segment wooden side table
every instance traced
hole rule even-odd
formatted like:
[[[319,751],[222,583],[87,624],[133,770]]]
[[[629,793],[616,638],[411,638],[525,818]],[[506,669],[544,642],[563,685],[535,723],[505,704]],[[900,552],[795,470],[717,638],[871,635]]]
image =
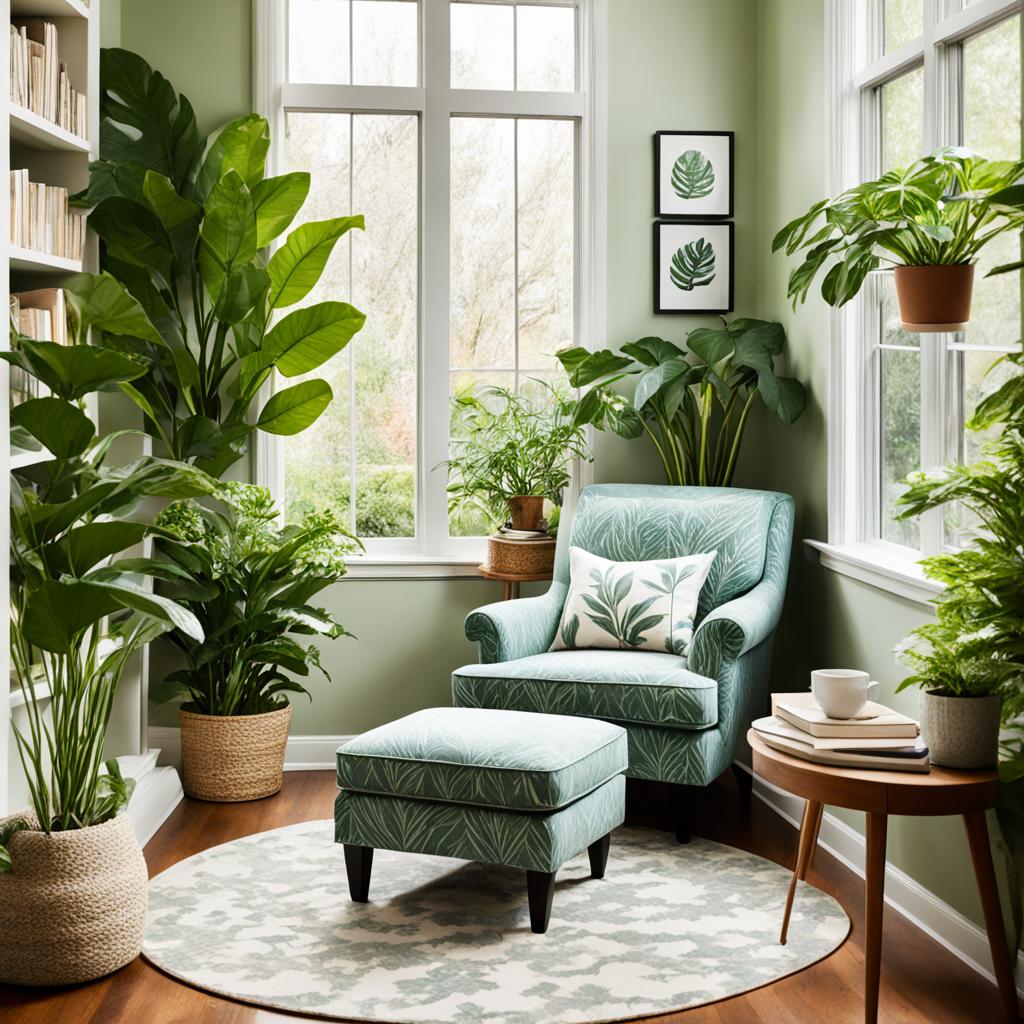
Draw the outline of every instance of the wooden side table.
[[[516,599],[520,596],[519,592],[520,584],[524,582],[551,581],[552,577],[551,573],[536,575],[518,575],[494,572],[483,565],[479,565],[478,569],[482,576],[487,579],[503,581],[503,595],[502,600]]]
[[[823,766],[797,759],[765,745],[751,729],[747,737],[753,753],[753,772],[762,779],[806,800],[795,867],[783,918],[780,942],[785,943],[797,881],[805,879],[812,861],[825,804],[865,811],[867,822],[867,845],[865,898],[865,1022],[873,1024],[877,1021],[882,939],[887,822],[889,814],[923,816],[959,814],[963,816],[982,903],[995,973],[1007,1021],[1018,1021],[1017,994],[1005,932],[989,844],[985,812],[995,806],[997,778],[996,771],[966,772],[933,766],[929,773],[867,771]]]

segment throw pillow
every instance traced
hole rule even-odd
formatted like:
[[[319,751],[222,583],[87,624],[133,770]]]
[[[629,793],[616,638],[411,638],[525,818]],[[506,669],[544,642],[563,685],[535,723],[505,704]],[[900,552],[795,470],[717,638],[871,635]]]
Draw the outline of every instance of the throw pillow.
[[[570,585],[556,637],[550,649],[591,648],[648,649],[685,656],[688,651],[700,592],[716,554],[712,552],[670,559],[629,562],[614,562],[575,547],[570,547]]]

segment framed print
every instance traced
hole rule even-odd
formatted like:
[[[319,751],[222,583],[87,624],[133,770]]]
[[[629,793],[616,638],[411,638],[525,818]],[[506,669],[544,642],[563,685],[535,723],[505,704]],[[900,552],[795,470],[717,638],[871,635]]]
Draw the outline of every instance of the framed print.
[[[655,216],[665,218],[731,218],[733,214],[733,169],[734,133],[730,131],[659,131],[654,135]]]
[[[654,313],[706,314],[731,312],[733,308],[734,224],[718,222],[679,222],[657,221],[654,225]]]

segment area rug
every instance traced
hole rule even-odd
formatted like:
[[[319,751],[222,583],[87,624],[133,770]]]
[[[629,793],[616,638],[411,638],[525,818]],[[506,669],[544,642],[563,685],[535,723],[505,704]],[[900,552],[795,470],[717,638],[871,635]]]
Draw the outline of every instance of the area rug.
[[[757,856],[698,838],[681,847],[669,833],[629,828],[614,832],[605,879],[591,880],[586,852],[559,870],[549,931],[541,936],[530,931],[524,872],[437,857],[375,851],[369,905],[349,902],[342,849],[333,843],[333,823],[320,820],[262,833],[218,846],[180,862],[152,880],[144,954],[156,967],[194,986],[238,1000],[314,1016],[405,1024],[588,1024],[662,1013],[718,1000],[767,984],[825,957],[842,943],[850,927],[846,914],[831,897],[805,884],[799,888],[786,947],[777,943],[789,872]]]

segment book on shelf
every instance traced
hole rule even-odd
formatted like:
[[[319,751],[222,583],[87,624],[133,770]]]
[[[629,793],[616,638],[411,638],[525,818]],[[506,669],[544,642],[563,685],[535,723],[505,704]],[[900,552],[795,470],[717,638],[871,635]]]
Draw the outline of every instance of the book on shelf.
[[[772,715],[816,738],[850,739],[855,738],[893,738],[914,739],[919,733],[919,726],[916,720],[875,702],[868,701],[860,714],[853,719],[831,719],[820,709],[811,692],[772,694]]]
[[[12,20],[10,27],[10,99],[12,104],[23,108],[73,134],[85,139],[87,135],[87,101],[86,94],[73,88],[66,61],[60,60],[57,29],[53,23],[38,18]]]
[[[10,311],[12,347],[17,347],[17,335],[41,341],[51,341],[61,344],[68,344],[67,311],[65,292],[60,288],[49,288],[18,292],[12,292],[9,299]],[[45,397],[50,391],[35,378],[27,374],[19,367],[12,365],[10,369],[10,382],[11,404],[15,405],[30,398]]]
[[[79,261],[83,260],[86,226],[86,211],[69,207],[68,189],[30,181],[27,168],[10,171],[10,240],[12,244],[41,253]]]

